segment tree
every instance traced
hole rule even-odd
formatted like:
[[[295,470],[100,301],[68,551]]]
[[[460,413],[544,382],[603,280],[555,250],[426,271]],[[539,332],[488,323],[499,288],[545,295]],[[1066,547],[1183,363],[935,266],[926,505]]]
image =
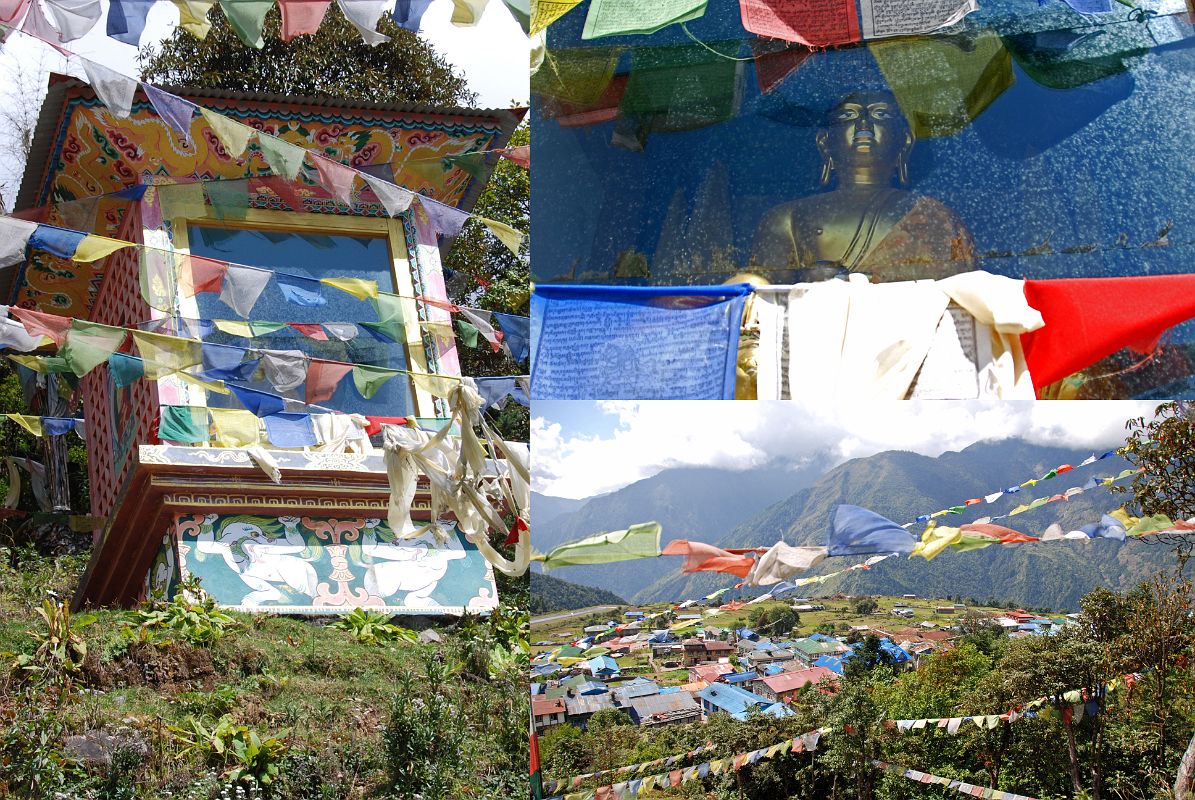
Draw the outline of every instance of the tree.
[[[143,80],[170,86],[216,88],[245,92],[259,92],[299,96],[348,98],[373,102],[412,103],[441,106],[472,104],[477,96],[468,90],[466,79],[416,33],[401,28],[385,13],[377,29],[392,39],[371,48],[333,3],[315,35],[299,36],[286,43],[280,39],[280,13],[272,6],[265,21],[264,47],[258,50],[248,47],[237,37],[218,5],[208,13],[212,26],[206,38],[201,41],[180,27],[158,47],[148,46],[137,54]]]
[[[873,613],[878,609],[879,604],[873,597],[865,596],[854,599],[853,608],[855,613],[864,615]]]
[[[1141,470],[1129,486],[1113,485],[1112,491],[1132,494],[1134,503],[1144,515],[1164,514],[1174,521],[1195,516],[1195,406],[1185,400],[1159,404],[1150,422],[1141,417],[1128,420],[1125,427],[1129,431],[1125,446],[1118,451],[1133,466]],[[1190,554],[1190,548],[1183,542],[1184,549],[1180,556]]]

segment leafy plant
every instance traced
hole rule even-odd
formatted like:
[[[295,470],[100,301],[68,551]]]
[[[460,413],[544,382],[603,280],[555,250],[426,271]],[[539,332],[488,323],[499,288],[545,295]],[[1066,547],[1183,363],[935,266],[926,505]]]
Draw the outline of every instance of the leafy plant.
[[[192,576],[184,581],[170,603],[152,603],[142,609],[129,612],[123,624],[122,633],[132,641],[155,641],[161,639],[169,639],[173,635],[194,645],[207,646],[244,626],[229,614],[218,609],[215,600],[200,588],[199,581]]]
[[[268,787],[278,776],[281,764],[288,748],[281,738],[274,736],[264,738],[248,726],[234,722],[230,715],[224,715],[210,729],[201,721],[189,716],[183,726],[171,726],[170,730],[182,746],[177,757],[197,756],[210,765],[225,768],[223,778],[233,783],[259,784]]]
[[[388,723],[383,732],[383,744],[390,788],[400,797],[416,797],[435,798],[448,797],[456,767],[466,739],[453,698],[445,690],[452,671],[437,654],[425,657],[426,682],[423,693],[416,692],[416,683],[410,672],[402,675],[398,692],[393,700]]]
[[[86,614],[73,617],[66,602],[46,599],[36,613],[45,625],[44,629],[30,631],[29,635],[38,643],[34,653],[18,655],[13,667],[42,677],[50,682],[69,688],[76,673],[80,670],[87,655],[87,643],[78,631],[97,621],[94,615]]]
[[[379,646],[399,641],[418,642],[418,635],[412,630],[390,623],[390,618],[382,612],[360,608],[356,608],[333,623],[330,627],[350,632],[358,642]]]

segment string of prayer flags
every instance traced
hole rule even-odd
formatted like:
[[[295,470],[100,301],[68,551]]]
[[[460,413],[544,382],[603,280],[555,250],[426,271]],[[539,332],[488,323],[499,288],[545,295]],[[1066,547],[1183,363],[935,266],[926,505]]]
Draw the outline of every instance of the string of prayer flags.
[[[876,767],[889,773],[898,775],[922,784],[931,784],[940,785],[964,795],[985,798],[992,800],[1035,800],[1035,798],[976,785],[955,779],[947,778],[915,770],[909,769],[874,759],[870,762]]]
[[[532,340],[528,321],[528,352],[534,352],[533,393],[542,399],[577,399],[600,396],[612,399],[734,399],[735,365],[744,301],[752,289],[749,283],[711,287],[619,287],[576,285],[537,286],[530,302],[537,326]],[[509,341],[524,332],[503,328],[513,358],[517,347]],[[603,319],[601,330],[595,330],[592,321]],[[635,369],[627,369],[627,362],[633,358]]]
[[[681,539],[676,539],[667,544],[661,554],[667,556],[682,556],[684,560],[681,572],[689,573],[706,571],[733,574],[744,579],[755,565],[756,559],[746,553],[755,553],[756,549],[744,551],[723,549],[706,543]]]
[[[563,544],[553,549],[542,558],[544,569],[550,569],[568,566],[603,564],[657,556],[661,554],[660,547],[661,525],[655,521],[630,526],[624,530],[596,534],[576,541]]]
[[[585,40],[610,36],[633,34],[651,34],[673,24],[684,23],[704,16],[708,0],[657,0],[651,3],[626,2],[622,0],[591,0],[582,35]]]

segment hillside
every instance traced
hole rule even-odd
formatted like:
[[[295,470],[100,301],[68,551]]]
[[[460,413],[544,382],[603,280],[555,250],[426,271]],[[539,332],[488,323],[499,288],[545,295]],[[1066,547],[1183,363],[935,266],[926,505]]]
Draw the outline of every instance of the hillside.
[[[584,499],[577,499],[563,498],[540,494],[536,492],[532,492],[531,496],[534,519],[537,526],[547,525],[562,515],[575,511],[582,507],[588,501]]]
[[[677,537],[715,542],[759,510],[787,496],[816,478],[818,471],[809,469],[797,472],[776,468],[741,472],[704,468],[671,469],[611,493],[590,499],[577,510],[563,514],[546,523],[536,522],[534,541],[537,549],[544,552],[561,543],[595,533],[619,529],[640,522],[654,520],[662,523],[665,542]],[[601,587],[624,597],[629,597],[657,578],[660,564],[648,561],[589,567],[571,567],[553,571],[552,575],[575,583]]]
[[[729,532],[709,540],[726,548],[768,544],[781,537],[790,544],[822,544],[826,539],[830,509],[843,502],[866,507],[903,524],[921,515],[1026,479],[1064,463],[1079,464],[1090,452],[1035,445],[1018,440],[979,443],[934,459],[909,452],[891,451],[847,462],[822,475],[813,484],[771,504],[762,505]],[[860,571],[802,591],[811,596],[845,593],[944,595],[1074,610],[1080,597],[1096,585],[1126,590],[1172,558],[1167,550],[1142,542],[1120,543],[1104,540],[993,547],[970,553],[946,552],[930,563],[918,558],[892,559],[867,572]],[[627,595],[634,602],[671,601],[694,598],[736,583],[734,576],[714,574],[683,575],[670,558],[639,561],[637,574],[650,578]],[[1099,515],[1124,501],[1102,488],[1019,515],[1004,523],[1028,533],[1039,533],[1052,522],[1079,525],[1098,519]],[[1116,474],[1126,465],[1120,458],[1110,458],[989,504],[968,508],[965,514],[949,518],[954,525],[988,514],[1000,514],[1040,496],[1059,493],[1096,475]],[[606,579],[595,570],[591,577],[578,567],[571,579],[585,584]],[[826,574],[857,559],[830,559],[815,571]],[[618,491],[605,499],[620,500]]]
[[[610,605],[625,606],[626,601],[613,593],[602,589],[576,584],[546,575],[534,573],[531,576],[531,593],[530,612],[537,613],[584,608],[591,606]]]

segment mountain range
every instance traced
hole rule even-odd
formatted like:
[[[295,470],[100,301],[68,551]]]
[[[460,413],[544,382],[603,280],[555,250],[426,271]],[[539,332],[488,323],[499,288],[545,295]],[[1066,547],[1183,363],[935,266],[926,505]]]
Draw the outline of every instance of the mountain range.
[[[663,543],[675,538],[695,539],[724,547],[766,546],[780,539],[795,545],[825,544],[831,509],[843,503],[866,507],[902,525],[923,514],[954,506],[1043,474],[1062,464],[1079,464],[1091,453],[1011,439],[981,442],[934,458],[900,450],[851,460],[827,470],[813,466],[792,472],[781,466],[744,472],[704,468],[669,470],[593,500],[535,527],[535,545],[543,552],[564,541],[653,519],[663,524]],[[1137,540],[1033,543],[961,553],[948,550],[929,563],[920,558],[893,558],[867,571],[857,571],[802,590],[810,597],[840,592],[973,598],[1074,611],[1081,596],[1098,585],[1126,591],[1173,561],[1166,547]],[[695,598],[738,582],[734,576],[710,573],[682,574],[677,559],[665,557],[589,567],[569,567],[552,573],[575,583],[604,588],[637,602],[672,601]],[[1003,520],[999,523],[1034,536],[1056,521],[1068,529],[1098,520],[1101,514],[1123,504],[1127,498],[1100,488]],[[985,516],[1002,514],[1037,497],[1056,495],[1093,477],[1115,475],[1128,465],[1115,455],[989,503],[972,506],[943,524],[961,524]],[[811,573],[825,574],[863,559],[830,558]]]

